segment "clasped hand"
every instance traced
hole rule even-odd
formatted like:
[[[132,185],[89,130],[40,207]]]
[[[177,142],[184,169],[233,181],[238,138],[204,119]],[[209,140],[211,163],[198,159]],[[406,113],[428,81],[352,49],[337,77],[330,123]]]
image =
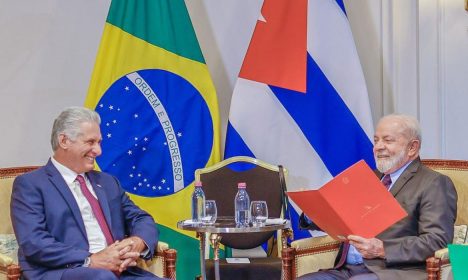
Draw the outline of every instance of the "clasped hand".
[[[142,239],[135,236],[130,237],[114,243],[100,251],[90,256],[91,262],[89,267],[95,268],[99,268],[111,270],[111,271],[120,273],[124,271],[129,267],[137,265],[136,260],[140,257],[140,253],[144,250],[146,246]]]
[[[371,259],[376,258],[385,258],[385,253],[382,240],[375,238],[371,238],[369,239],[354,235],[350,235],[347,237],[349,244],[354,246],[359,252],[363,258]]]

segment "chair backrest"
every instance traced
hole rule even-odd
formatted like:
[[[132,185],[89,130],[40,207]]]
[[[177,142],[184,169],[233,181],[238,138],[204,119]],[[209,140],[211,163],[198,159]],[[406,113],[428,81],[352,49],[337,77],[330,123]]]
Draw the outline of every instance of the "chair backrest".
[[[12,188],[14,179],[19,175],[33,170],[39,168],[34,166],[28,166],[26,167],[18,167],[4,168],[0,168],[0,204],[2,208],[2,215],[0,215],[0,234],[13,234],[13,230],[10,215],[10,204]]]
[[[280,217],[282,210],[284,198],[284,192],[281,185],[280,176],[285,176],[286,170],[251,157],[240,156],[227,159],[207,168],[199,169],[195,170],[195,177],[202,182],[206,199],[211,199],[216,201],[218,213],[218,217],[225,216],[234,216],[234,199],[237,192],[237,186],[238,182],[246,182],[247,186],[247,191],[251,201],[258,200],[263,200],[267,202],[269,215],[271,217]],[[262,232],[264,233],[247,234],[230,234],[222,235],[221,243],[230,247],[238,249],[247,249],[257,247],[266,241],[272,236],[274,232]],[[238,167],[241,163],[244,170],[234,170],[233,167]],[[249,165],[249,169],[245,168],[245,164]]]
[[[455,224],[458,225],[468,225],[468,161],[460,160],[452,160],[430,159],[425,159],[421,161],[428,167],[436,171],[448,176],[453,182],[455,186],[457,193],[458,197],[457,208],[457,218]]]

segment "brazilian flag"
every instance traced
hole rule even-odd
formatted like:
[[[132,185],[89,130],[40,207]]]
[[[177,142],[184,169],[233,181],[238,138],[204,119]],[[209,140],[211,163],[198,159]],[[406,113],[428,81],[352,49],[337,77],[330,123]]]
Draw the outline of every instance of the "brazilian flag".
[[[159,226],[160,238],[178,251],[177,272],[178,279],[192,279],[200,273],[199,262],[199,245],[194,233],[178,230],[175,223],[191,216],[191,195],[193,191],[194,173],[195,169],[212,165],[220,160],[219,115],[216,93],[183,0],[113,0],[110,7],[96,61],[85,105],[97,111],[101,117],[102,147],[103,153],[97,160],[97,167],[116,176],[135,203],[154,217]]]

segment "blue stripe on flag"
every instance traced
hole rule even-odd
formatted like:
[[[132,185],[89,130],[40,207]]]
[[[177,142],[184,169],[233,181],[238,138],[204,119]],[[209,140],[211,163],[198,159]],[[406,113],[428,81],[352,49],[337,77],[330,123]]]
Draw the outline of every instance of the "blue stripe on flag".
[[[310,237],[312,236],[309,230],[300,230],[299,227],[299,222],[300,214],[302,213],[297,213],[293,206],[292,206],[290,202],[288,206],[289,208],[290,221],[293,228],[294,236],[294,240],[297,240]]]
[[[342,10],[345,15],[347,15],[346,12],[345,6],[343,0],[336,0],[336,2]]]
[[[235,156],[247,156],[256,158],[255,157],[255,156],[239,134],[234,128],[230,122],[228,122],[226,137],[229,141],[226,141],[225,147],[224,158],[226,159]]]
[[[228,121],[227,134],[226,138],[230,140],[226,144],[224,158],[225,159],[235,156],[248,156],[253,158],[257,158],[255,156],[248,147],[233,126]],[[232,170],[239,172],[245,171],[254,168],[256,165],[244,162],[238,162],[236,163],[232,163],[227,166]]]
[[[304,134],[326,166],[332,175],[335,176],[348,167],[363,158],[372,169],[375,165],[372,152],[372,144],[354,116],[342,99],[337,91],[333,87],[311,56],[308,54],[307,67],[307,90],[306,94],[271,86],[270,87],[280,101],[301,129]]]

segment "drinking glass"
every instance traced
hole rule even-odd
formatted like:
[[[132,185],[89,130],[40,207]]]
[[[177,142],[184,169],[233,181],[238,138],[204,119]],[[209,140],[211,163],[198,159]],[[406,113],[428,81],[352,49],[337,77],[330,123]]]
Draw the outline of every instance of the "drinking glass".
[[[217,218],[217,209],[215,200],[206,200],[205,203],[205,217],[202,218],[202,220],[203,224],[207,225],[211,225],[215,223]]]
[[[252,201],[250,207],[250,211],[252,223],[255,226],[264,226],[266,221],[268,217],[268,210],[266,201]]]

